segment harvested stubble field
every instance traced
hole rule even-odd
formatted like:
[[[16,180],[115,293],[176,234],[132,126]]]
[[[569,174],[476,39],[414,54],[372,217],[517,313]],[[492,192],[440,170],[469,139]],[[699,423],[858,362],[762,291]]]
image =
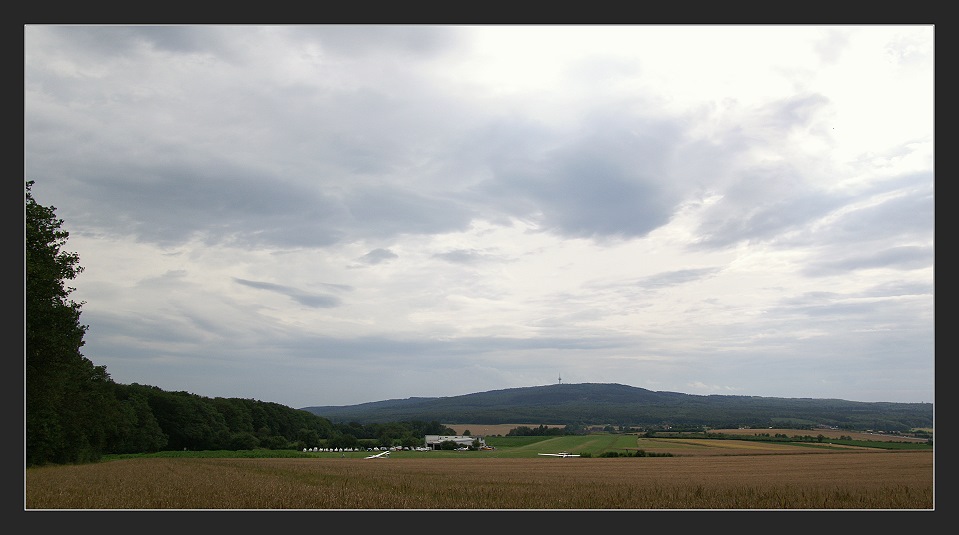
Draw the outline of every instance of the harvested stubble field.
[[[933,509],[933,452],[906,452],[850,452],[785,455],[617,458],[402,458],[379,460],[344,458],[281,459],[137,458],[86,465],[30,468],[26,472],[25,509],[30,510],[61,509],[181,509],[194,510],[223,509],[575,509]]]
[[[844,450],[875,451],[875,449],[856,446],[827,443],[820,444],[814,443],[786,443],[758,442],[734,440],[722,440],[695,438],[684,439],[668,438],[638,438],[637,443],[638,447],[650,453],[668,453],[673,456],[746,455],[804,455],[817,452],[826,453]]]

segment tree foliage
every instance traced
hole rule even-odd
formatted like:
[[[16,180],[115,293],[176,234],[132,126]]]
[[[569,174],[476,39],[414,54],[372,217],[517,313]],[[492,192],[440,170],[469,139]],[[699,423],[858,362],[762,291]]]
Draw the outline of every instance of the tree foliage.
[[[24,261],[25,277],[25,460],[28,465],[91,461],[99,459],[124,411],[113,394],[110,378],[104,366],[96,366],[80,352],[87,327],[80,323],[81,304],[74,301],[69,297],[75,289],[66,285],[82,271],[77,254],[63,250],[70,233],[62,228],[63,220],[56,218],[56,208],[43,206],[34,200],[31,190],[33,182],[27,181],[25,190]]]
[[[567,428],[549,427],[542,424],[536,428],[534,428],[527,426],[517,426],[509,431],[506,436],[559,436],[573,433],[566,429]]]

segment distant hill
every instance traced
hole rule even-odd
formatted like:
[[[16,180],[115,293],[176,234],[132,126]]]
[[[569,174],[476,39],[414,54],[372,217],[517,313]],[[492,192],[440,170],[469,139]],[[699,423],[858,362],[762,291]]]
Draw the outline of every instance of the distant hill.
[[[706,426],[717,428],[807,426],[825,425],[848,429],[868,429],[905,432],[913,428],[933,426],[933,405],[929,403],[860,402],[837,399],[790,398],[719,395],[695,395],[672,392],[660,392],[619,384],[580,383],[514,388],[448,397],[421,397],[389,400],[342,406],[314,406],[301,409],[339,423],[356,422],[362,424],[413,421],[456,423],[493,424],[520,422],[571,425],[602,425],[654,427],[668,425],[673,427]]]

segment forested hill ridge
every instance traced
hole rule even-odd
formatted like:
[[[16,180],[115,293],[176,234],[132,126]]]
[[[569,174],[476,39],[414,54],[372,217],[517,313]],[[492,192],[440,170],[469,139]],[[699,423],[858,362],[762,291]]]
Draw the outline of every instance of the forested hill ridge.
[[[699,395],[655,391],[619,384],[580,383],[514,388],[447,397],[397,399],[342,406],[314,406],[301,409],[336,422],[379,423],[414,420],[480,424],[525,423],[579,425],[605,424],[647,427],[670,427],[705,426],[717,428],[812,426],[824,425],[847,429],[867,429],[904,432],[914,428],[931,428],[933,424],[933,403],[860,402],[837,399],[787,398],[728,395]]]

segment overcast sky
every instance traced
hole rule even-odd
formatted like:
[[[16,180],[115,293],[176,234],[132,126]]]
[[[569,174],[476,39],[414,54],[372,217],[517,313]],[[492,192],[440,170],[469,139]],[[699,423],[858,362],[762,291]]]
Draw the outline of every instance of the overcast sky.
[[[71,284],[88,328],[82,353],[122,384],[139,383],[211,397],[250,398],[292,406],[345,405],[396,398],[445,396],[558,383],[618,383],[657,391],[900,402],[934,402],[934,26],[64,26],[26,25],[24,29],[24,160],[36,202],[55,207],[84,270]]]

